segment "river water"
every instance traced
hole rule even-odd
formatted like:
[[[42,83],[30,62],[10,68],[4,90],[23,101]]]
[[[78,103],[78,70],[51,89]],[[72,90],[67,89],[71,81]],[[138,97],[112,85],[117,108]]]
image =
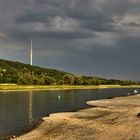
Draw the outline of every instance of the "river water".
[[[8,136],[13,135],[20,134],[24,132],[26,130],[33,127],[42,117],[46,116],[51,113],[61,112],[72,111],[88,107],[89,106],[84,103],[90,100],[96,100],[101,99],[110,98],[118,96],[123,96],[127,95],[128,92],[132,92],[135,90],[133,89],[129,89],[125,88],[127,89],[97,89],[99,90],[91,89],[86,89],[78,90],[80,89],[72,90],[68,90],[38,91],[18,91],[4,92],[0,92],[0,139],[2,139]]]

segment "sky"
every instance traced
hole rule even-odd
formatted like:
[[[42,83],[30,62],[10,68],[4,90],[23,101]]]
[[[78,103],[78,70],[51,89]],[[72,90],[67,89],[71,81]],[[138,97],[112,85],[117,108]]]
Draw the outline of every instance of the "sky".
[[[58,69],[80,75],[96,76],[99,77],[117,79],[121,79],[140,80],[140,63],[139,59],[140,53],[140,0],[0,0],[0,59],[5,59],[27,63],[29,63],[30,40],[32,37],[33,43],[33,64],[38,66]]]

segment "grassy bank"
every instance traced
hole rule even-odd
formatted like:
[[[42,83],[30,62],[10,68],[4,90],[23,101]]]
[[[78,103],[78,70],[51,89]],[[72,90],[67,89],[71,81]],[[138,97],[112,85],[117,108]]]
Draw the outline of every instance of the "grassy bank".
[[[117,85],[103,85],[95,86],[91,85],[93,86],[83,85],[85,86],[81,85],[77,86],[61,85],[48,85],[50,86],[46,85],[24,85],[8,84],[0,84],[0,90],[59,90],[74,89],[96,89],[111,88],[140,88],[140,85],[125,86]]]

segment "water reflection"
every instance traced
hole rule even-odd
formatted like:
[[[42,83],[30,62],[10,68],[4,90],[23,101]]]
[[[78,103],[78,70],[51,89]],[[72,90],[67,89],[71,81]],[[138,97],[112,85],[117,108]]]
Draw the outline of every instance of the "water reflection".
[[[2,96],[2,113],[5,114],[6,112],[6,105],[5,100],[6,102],[5,97],[6,96]]]
[[[29,119],[29,124],[31,127],[33,120],[33,91],[31,91],[29,92],[28,105],[28,114],[29,116],[28,115]]]

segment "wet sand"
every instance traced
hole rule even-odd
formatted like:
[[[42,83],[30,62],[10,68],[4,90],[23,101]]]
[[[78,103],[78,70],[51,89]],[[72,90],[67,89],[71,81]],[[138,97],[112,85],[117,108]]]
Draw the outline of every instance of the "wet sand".
[[[44,122],[40,125],[34,130],[19,137],[15,138],[17,140],[140,140],[140,118],[138,115],[140,112],[140,95],[134,95],[136,96],[120,97],[116,97],[118,98],[100,100],[87,102],[87,104],[94,106],[91,108],[80,110],[76,112],[60,113],[52,114],[48,117],[43,118]]]

